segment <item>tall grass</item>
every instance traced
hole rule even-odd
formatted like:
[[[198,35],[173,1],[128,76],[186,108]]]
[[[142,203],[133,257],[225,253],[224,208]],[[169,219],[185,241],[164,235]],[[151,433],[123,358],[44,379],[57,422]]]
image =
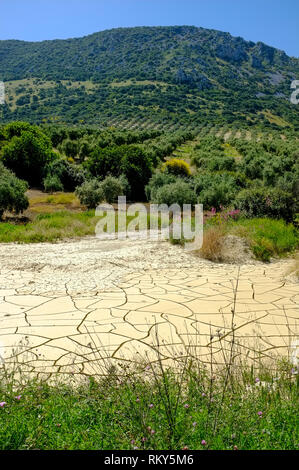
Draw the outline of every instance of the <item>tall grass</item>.
[[[220,226],[212,226],[207,228],[204,234],[202,248],[199,250],[200,256],[211,261],[223,261],[223,239],[225,235],[225,230]]]
[[[16,389],[0,384],[0,449],[118,449],[122,450],[133,449],[215,449],[219,450],[270,449],[299,449],[298,414],[298,382],[289,365],[277,364],[277,370],[270,372],[261,368],[257,374],[245,366],[237,374],[231,373],[229,383],[224,373],[210,377],[206,369],[199,370],[188,360],[179,376],[169,369],[160,370],[148,366],[133,375],[129,373],[119,375],[112,369],[109,374],[98,381],[91,377],[87,383],[77,386],[59,382],[53,385],[31,379],[22,388]]]
[[[282,220],[276,220],[265,218],[258,219],[243,219],[236,222],[231,226],[231,233],[244,237],[247,239],[256,258],[265,261],[269,261],[271,257],[277,256],[279,257],[287,253],[291,253],[298,247],[299,241],[299,236],[298,231],[292,224],[288,224]]]
[[[4,243],[13,242],[25,243],[52,242],[59,240],[68,238],[81,237],[94,234],[96,222],[100,219],[95,217],[94,211],[90,211],[74,213],[67,211],[58,211],[53,213],[39,214],[33,221],[23,225],[18,225],[4,222],[0,223],[0,242]]]

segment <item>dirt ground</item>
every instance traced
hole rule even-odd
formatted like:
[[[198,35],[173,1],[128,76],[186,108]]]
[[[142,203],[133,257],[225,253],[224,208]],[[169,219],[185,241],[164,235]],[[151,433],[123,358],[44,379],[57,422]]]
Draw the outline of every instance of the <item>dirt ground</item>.
[[[191,345],[203,362],[208,362],[212,351],[216,358],[220,345],[228,348],[232,335],[236,336],[240,355],[245,355],[254,361],[263,356],[269,360],[278,355],[286,355],[296,361],[298,338],[298,285],[289,273],[293,261],[289,259],[266,264],[251,260],[241,265],[208,262],[179,247],[165,242],[146,240],[101,240],[92,237],[74,241],[26,245],[0,244],[0,355],[8,363],[15,354],[26,370],[44,375],[53,373],[94,374],[94,364],[106,360],[123,360],[138,361],[140,357],[155,360],[158,337],[160,352],[165,360],[178,353],[183,354]]]

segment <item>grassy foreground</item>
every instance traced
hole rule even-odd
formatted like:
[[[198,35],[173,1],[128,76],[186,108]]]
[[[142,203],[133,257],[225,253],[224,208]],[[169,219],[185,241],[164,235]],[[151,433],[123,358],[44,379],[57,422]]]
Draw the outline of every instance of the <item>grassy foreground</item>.
[[[32,380],[20,389],[13,388],[2,380],[0,387],[0,449],[83,449],[122,450],[135,449],[164,450],[199,449],[236,450],[299,449],[298,393],[298,374],[286,363],[273,373],[261,372],[257,375],[252,371],[243,369],[236,377],[224,374],[213,376],[188,366],[179,378],[168,370],[156,371],[147,365],[138,376],[126,373],[125,377],[114,372],[97,382],[93,379],[83,386],[51,385]]]

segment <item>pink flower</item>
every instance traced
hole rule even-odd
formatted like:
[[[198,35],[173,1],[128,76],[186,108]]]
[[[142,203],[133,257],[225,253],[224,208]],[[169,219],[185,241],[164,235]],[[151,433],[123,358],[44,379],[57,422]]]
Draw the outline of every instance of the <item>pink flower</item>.
[[[151,429],[151,434],[154,435],[155,434],[155,430]]]
[[[205,440],[202,440],[201,443],[201,445],[205,446],[207,443]]]
[[[192,425],[194,427],[196,427],[197,423],[198,422],[193,422]]]
[[[205,397],[207,395],[204,393],[202,393],[202,397]]]
[[[258,416],[262,417],[263,413],[264,412],[260,411],[256,414],[258,414]]]
[[[136,402],[140,402],[140,399],[138,398],[136,398]]]
[[[4,400],[3,402],[0,402],[0,407],[2,407],[2,408],[7,404]]]
[[[255,380],[256,383],[259,383],[260,381],[259,377],[258,379],[257,377]]]
[[[149,404],[149,408],[153,408],[155,406],[153,404]]]
[[[185,405],[184,403],[184,408],[188,409],[190,406],[187,402]]]
[[[182,450],[189,450],[189,447],[188,446],[184,446]]]
[[[15,397],[16,400],[20,400],[22,395],[19,395]]]

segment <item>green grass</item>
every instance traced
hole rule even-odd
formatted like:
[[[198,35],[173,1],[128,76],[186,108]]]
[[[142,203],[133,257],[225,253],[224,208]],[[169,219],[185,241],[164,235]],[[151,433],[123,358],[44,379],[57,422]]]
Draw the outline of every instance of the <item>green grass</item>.
[[[216,216],[208,218],[205,222],[204,229],[204,236],[208,233],[210,228],[217,226],[221,229],[222,236],[230,235],[235,235],[247,240],[249,246],[256,259],[266,262],[270,261],[271,258],[288,256],[296,251],[299,245],[299,230],[292,224],[288,224],[282,220],[277,220],[266,218],[258,218],[248,219],[241,217],[237,220],[222,217],[219,212]],[[183,246],[185,242],[184,237],[174,240],[171,236],[169,241],[173,244],[179,244]],[[192,224],[193,230],[195,224],[192,218]]]
[[[99,218],[95,216],[94,210],[82,212],[59,211],[52,213],[39,214],[33,221],[26,224],[19,225],[7,222],[0,222],[0,242],[5,243],[13,242],[26,243],[49,242],[53,242],[61,239],[81,237],[94,234],[96,224]]]
[[[30,222],[23,224],[0,222],[0,243],[7,243],[14,242],[23,243],[54,242],[60,240],[94,235],[96,225],[100,218],[95,216],[95,210],[83,211],[57,210],[55,204],[66,204],[74,202],[73,195],[51,195],[38,199],[39,203],[49,203],[54,207],[54,211],[40,213]],[[215,224],[220,225],[226,234],[233,234],[245,238],[248,242],[251,249],[256,258],[262,261],[269,261],[271,257],[279,257],[287,255],[293,252],[298,248],[299,240],[298,230],[291,224],[287,224],[283,221],[264,218],[247,219],[241,218],[236,221],[223,219],[218,215],[206,221],[205,228]],[[183,240],[174,240],[170,237],[172,243],[184,245]],[[127,216],[127,224],[135,217]],[[161,218],[158,216],[158,225],[161,226]],[[148,215],[148,229],[151,223]],[[118,221],[116,216],[116,232]],[[39,207],[34,205],[33,209]],[[41,206],[44,212],[45,207]]]
[[[0,381],[0,402],[6,402],[0,408],[0,449],[79,449],[128,450],[133,448],[156,450],[166,449],[179,450],[187,446],[189,450],[202,449],[233,450],[298,449],[299,442],[298,423],[298,382],[290,365],[286,364],[275,372],[269,373],[260,372],[258,376],[243,367],[238,376],[231,376],[228,384],[225,379],[225,374],[212,378],[203,370],[197,370],[187,367],[182,377],[177,377],[169,370],[164,370],[160,375],[152,369],[143,368],[138,375],[118,375],[114,372],[98,381],[91,378],[87,384],[77,387],[63,384],[51,385],[31,380],[22,387],[13,390],[10,384]],[[257,376],[266,386],[256,386]]]
[[[288,224],[282,220],[274,220],[266,218],[256,218],[254,219],[242,219],[234,223],[231,227],[231,233],[245,237],[249,243],[253,253],[257,259],[264,261],[270,261],[270,257],[280,257],[293,252],[298,248],[299,240],[299,236],[298,231],[292,224]]]

